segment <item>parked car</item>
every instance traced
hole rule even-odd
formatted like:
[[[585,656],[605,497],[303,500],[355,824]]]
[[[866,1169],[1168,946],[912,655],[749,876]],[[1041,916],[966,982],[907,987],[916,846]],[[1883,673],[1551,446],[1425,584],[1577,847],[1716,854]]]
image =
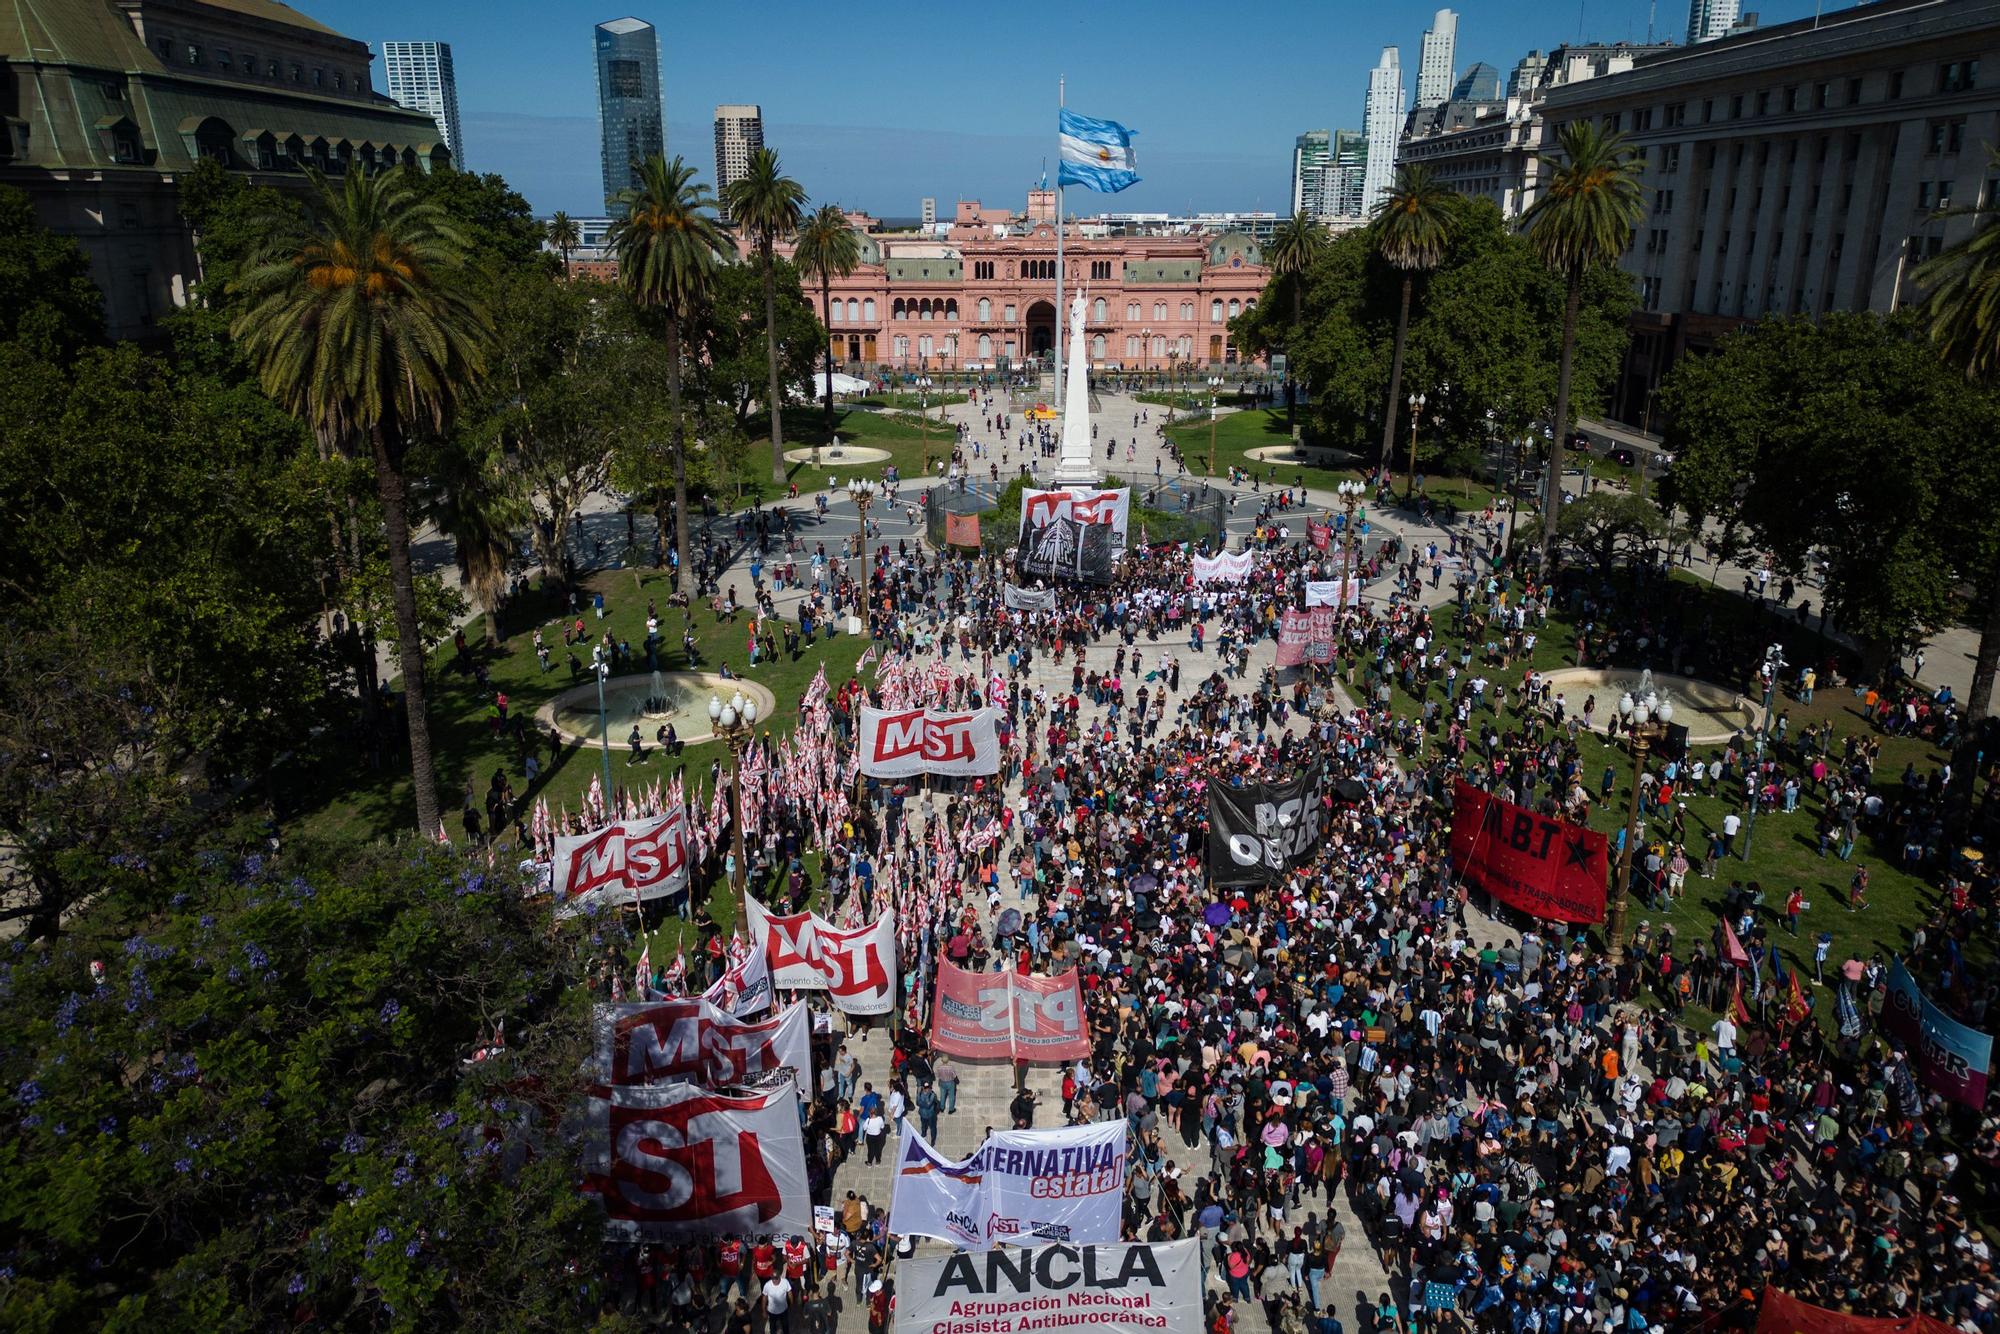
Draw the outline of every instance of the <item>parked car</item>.
[[[1636,461],[1636,454],[1632,448],[1625,446],[1615,446],[1606,451],[1605,457],[1610,461],[1625,467],[1635,466]]]

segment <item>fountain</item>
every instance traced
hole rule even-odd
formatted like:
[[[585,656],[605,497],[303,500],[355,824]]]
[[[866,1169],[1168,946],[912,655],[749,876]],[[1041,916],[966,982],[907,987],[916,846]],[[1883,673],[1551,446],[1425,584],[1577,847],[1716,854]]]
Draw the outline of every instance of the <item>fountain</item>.
[[[650,676],[634,675],[612,678],[604,684],[603,724],[614,744],[623,744],[632,726],[641,724],[649,742],[660,725],[671,724],[679,741],[691,744],[711,739],[713,729],[705,707],[711,694],[740,692],[757,699],[760,717],[771,717],[776,699],[763,685],[739,679],[723,680],[719,675],[703,672],[654,672]],[[554,727],[571,742],[597,743],[601,738],[597,688],[594,682],[567,690],[541,709],[537,717],[543,727]]]
[[[1580,717],[1584,697],[1595,693],[1599,702],[1593,716],[1593,727],[1602,730],[1616,714],[1616,702],[1621,695],[1629,694],[1636,700],[1655,694],[1673,701],[1676,724],[1688,728],[1688,744],[1719,744],[1757,728],[1763,715],[1762,705],[1728,686],[1716,682],[1670,674],[1656,674],[1644,666],[1636,675],[1620,669],[1573,668],[1559,669],[1541,674],[1551,692],[1563,692],[1570,717]]]

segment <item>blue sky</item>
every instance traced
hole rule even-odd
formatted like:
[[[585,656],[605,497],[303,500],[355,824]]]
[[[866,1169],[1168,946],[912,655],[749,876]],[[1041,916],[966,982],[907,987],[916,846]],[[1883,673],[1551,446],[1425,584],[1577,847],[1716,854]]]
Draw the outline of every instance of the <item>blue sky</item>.
[[[469,166],[502,173],[541,211],[601,212],[591,26],[630,13],[660,28],[669,153],[682,153],[708,177],[713,173],[712,113],[717,102],[761,103],[768,141],[812,196],[890,216],[914,216],[923,195],[1018,206],[1054,149],[1057,75],[1067,74],[1070,106],[1135,128],[1142,182],[1117,196],[1071,198],[1072,210],[1285,209],[1292,138],[1305,128],[1359,128],[1366,73],[1385,44],[1399,45],[1407,93],[1413,93],[1418,46],[1436,5],[1268,0],[1263,4],[1076,0],[1055,9],[970,3],[882,6],[861,3],[608,0],[629,9],[558,0],[409,3],[405,0],[294,0],[302,10],[375,48],[384,40],[447,40],[453,47]],[[1644,40],[1650,0],[1487,0],[1459,8],[1456,69],[1485,60],[1505,77],[1521,54],[1575,40]],[[1678,39],[1686,28],[1686,0],[1657,0],[1654,32]],[[1810,0],[1744,1],[1769,23],[1811,14]]]

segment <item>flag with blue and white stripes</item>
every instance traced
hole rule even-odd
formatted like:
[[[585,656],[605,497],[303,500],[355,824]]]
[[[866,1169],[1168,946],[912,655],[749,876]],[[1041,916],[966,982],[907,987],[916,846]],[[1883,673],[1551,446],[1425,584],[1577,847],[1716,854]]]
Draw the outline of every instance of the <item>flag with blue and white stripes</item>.
[[[1139,181],[1131,140],[1135,132],[1115,122],[1082,116],[1065,109],[1060,112],[1059,185],[1077,184],[1105,193],[1118,192]]]

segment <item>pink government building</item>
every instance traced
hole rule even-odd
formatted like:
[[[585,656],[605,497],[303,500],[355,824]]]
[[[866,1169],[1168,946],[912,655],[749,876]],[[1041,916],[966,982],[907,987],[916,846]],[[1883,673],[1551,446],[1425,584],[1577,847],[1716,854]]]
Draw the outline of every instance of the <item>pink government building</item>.
[[[806,295],[830,333],[836,358],[855,370],[984,370],[1049,353],[1057,339],[1055,191],[1030,190],[1024,216],[962,200],[949,226],[906,234],[869,230],[870,219],[855,214],[862,262],[849,277],[835,279],[824,310],[817,282],[804,283]],[[1063,304],[1080,285],[1086,292],[1086,333],[1092,366],[1102,370],[1159,371],[1229,365],[1238,361],[1227,321],[1258,301],[1269,277],[1258,242],[1246,231],[1163,228],[1159,234],[1097,222],[1072,218],[1063,242]]]

